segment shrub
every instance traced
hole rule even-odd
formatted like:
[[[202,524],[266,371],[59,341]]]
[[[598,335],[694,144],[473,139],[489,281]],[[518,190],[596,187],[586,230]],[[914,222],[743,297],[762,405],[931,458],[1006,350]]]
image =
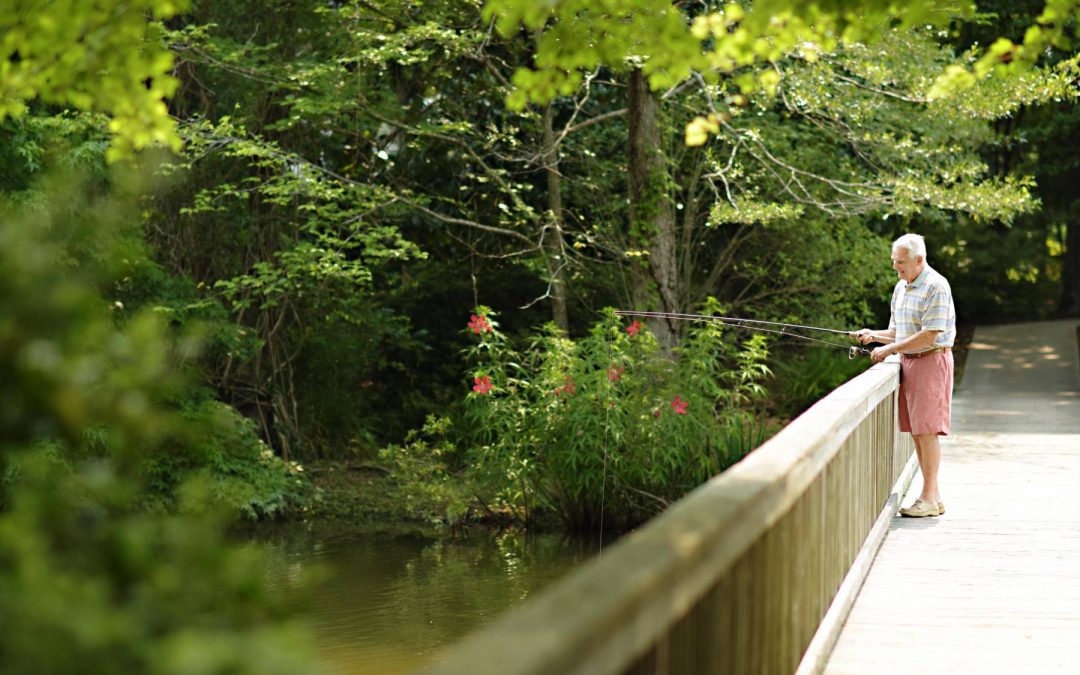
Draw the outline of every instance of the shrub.
[[[253,421],[240,415],[234,409],[204,394],[185,402],[177,413],[184,429],[198,429],[198,435],[186,435],[149,453],[144,464],[147,481],[147,503],[151,506],[175,508],[178,498],[177,489],[186,480],[199,476],[206,481],[210,497],[233,512],[252,520],[275,517],[305,509],[315,495],[313,487],[303,474],[303,468],[298,462],[281,460],[256,434]]]
[[[177,489],[176,513],[150,513],[142,508],[146,456],[165,458],[170,448],[192,452],[190,440],[215,438],[203,415],[214,415],[212,407],[185,419],[170,402],[188,398],[189,390],[174,365],[184,357],[185,341],[170,341],[160,319],[148,311],[121,322],[99,294],[106,266],[82,265],[68,242],[86,240],[115,241],[122,208],[106,198],[88,203],[78,219],[44,212],[22,217],[0,211],[0,457],[0,664],[10,673],[236,673],[311,673],[306,634],[294,623],[284,620],[287,603],[266,587],[261,563],[253,549],[232,547],[223,537],[224,514],[214,507],[207,481],[189,480]],[[69,207],[81,191],[61,184],[47,203]]]
[[[21,478],[11,487],[9,507],[0,513],[0,626],[0,663],[11,673],[185,674],[189,673],[284,674],[313,672],[312,651],[301,626],[281,619],[289,611],[285,597],[275,597],[266,589],[260,550],[230,545],[223,536],[224,512],[204,508],[209,502],[208,486],[189,482],[184,489],[183,507],[176,514],[148,513],[137,507],[132,482],[107,461],[97,460],[61,472],[32,453],[22,458]]]
[[[729,444],[731,425],[745,418],[745,406],[765,392],[758,382],[767,374],[765,340],[758,334],[736,343],[718,322],[693,324],[681,345],[669,354],[662,351],[653,336],[639,321],[621,322],[610,309],[582,340],[567,339],[551,325],[519,352],[499,330],[493,312],[481,306],[469,324],[478,342],[467,351],[475,366],[468,421],[474,444],[470,463],[493,500],[529,518],[529,510],[536,506],[556,512],[570,529],[591,529],[602,522],[622,528],[641,522],[684,493],[741,458],[747,448]],[[705,312],[718,310],[711,302]]]
[[[421,430],[409,432],[404,445],[390,445],[380,450],[380,458],[390,466],[390,479],[394,481],[403,497],[405,514],[428,524],[458,526],[468,519],[472,500],[467,479],[455,475],[447,468],[456,449],[447,437],[452,423],[449,418],[429,416]]]

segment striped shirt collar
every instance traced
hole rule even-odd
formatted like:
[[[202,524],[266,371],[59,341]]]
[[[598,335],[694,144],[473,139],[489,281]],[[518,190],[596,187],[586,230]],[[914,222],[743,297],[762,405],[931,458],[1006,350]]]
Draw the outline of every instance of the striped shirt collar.
[[[932,271],[932,268],[926,263],[923,270],[913,282],[909,283],[905,283],[905,290],[909,290],[913,288],[920,287],[927,279]]]

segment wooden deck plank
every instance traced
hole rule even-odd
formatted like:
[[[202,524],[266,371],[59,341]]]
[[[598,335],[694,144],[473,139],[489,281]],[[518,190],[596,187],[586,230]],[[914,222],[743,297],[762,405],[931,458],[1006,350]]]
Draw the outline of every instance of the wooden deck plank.
[[[948,513],[937,519],[894,519],[826,667],[830,675],[912,673],[1074,673],[1080,671],[1080,385],[1074,321],[979,328],[967,363],[965,381],[958,389],[954,411],[954,435],[943,440],[942,487]],[[905,503],[921,488],[916,477]]]

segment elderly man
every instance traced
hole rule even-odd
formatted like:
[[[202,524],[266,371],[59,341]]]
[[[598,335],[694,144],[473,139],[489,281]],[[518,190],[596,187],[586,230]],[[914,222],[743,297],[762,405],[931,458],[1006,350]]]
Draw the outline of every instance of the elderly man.
[[[940,494],[938,479],[941,454],[938,436],[949,434],[954,365],[951,350],[955,337],[955,310],[949,282],[926,263],[926,250],[923,236],[905,233],[892,244],[892,265],[900,277],[892,293],[890,322],[887,330],[862,329],[852,334],[863,344],[875,342],[885,345],[872,350],[871,358],[876,364],[893,353],[900,354],[901,374],[899,397],[899,430],[912,433],[923,479],[922,494],[909,506],[900,510],[901,515],[909,517],[941,516],[945,510]]]

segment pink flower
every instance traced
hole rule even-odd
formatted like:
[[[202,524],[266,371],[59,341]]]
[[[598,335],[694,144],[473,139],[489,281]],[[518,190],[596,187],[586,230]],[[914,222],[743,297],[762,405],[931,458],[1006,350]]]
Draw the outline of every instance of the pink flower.
[[[479,334],[482,332],[492,332],[492,327],[484,315],[480,315],[472,314],[470,322],[469,321],[468,326],[475,334]]]
[[[572,397],[576,392],[576,384],[569,375],[564,378],[565,385],[554,388],[554,395],[558,396],[564,393]]]
[[[607,376],[609,381],[613,382],[617,381],[621,379],[624,368],[612,365],[607,372]]]
[[[626,329],[626,332],[631,336],[636,336],[640,331],[643,326],[639,321],[635,319]]]
[[[676,414],[687,414],[686,407],[687,409],[687,401],[681,399],[681,397],[677,395],[674,400],[672,400],[670,404]]]
[[[475,391],[482,395],[487,393],[492,390],[493,386],[490,379],[490,376],[485,375],[481,377],[480,376],[474,377],[474,382],[473,391]]]

